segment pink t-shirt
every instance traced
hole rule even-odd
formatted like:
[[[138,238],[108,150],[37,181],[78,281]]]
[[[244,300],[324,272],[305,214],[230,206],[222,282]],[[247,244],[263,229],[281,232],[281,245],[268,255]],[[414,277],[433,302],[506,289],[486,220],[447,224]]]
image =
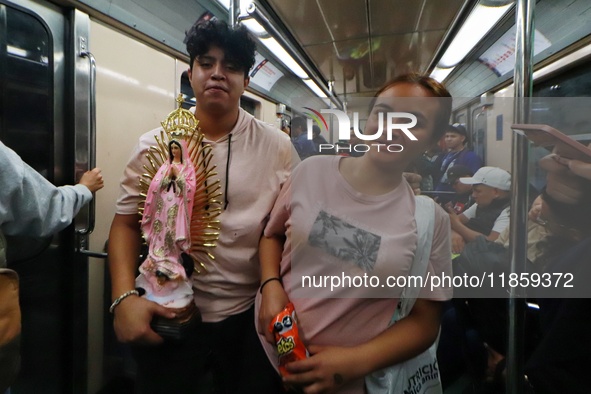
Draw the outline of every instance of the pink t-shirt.
[[[240,109],[238,121],[230,133],[217,141],[203,140],[212,145],[213,153],[212,163],[216,166],[217,175],[213,179],[219,179],[223,194],[227,183],[228,205],[218,218],[222,225],[217,245],[212,251],[215,261],[203,255],[208,272],[192,276],[196,304],[200,308],[204,322],[215,322],[245,311],[253,304],[260,280],[260,271],[258,257],[258,243],[268,216],[283,184],[290,173],[293,166],[299,162],[299,158],[286,134],[262,122]],[[155,145],[154,135],[159,135],[161,129],[155,129],[143,135],[135,148],[121,181],[121,191],[117,203],[117,214],[134,214],[138,213],[139,191],[139,175],[145,172],[141,167],[148,162],[145,155],[150,146]],[[230,165],[229,176],[226,180],[226,168],[228,160]],[[218,199],[223,202],[226,196],[222,195]]]
[[[343,177],[338,168],[341,157],[323,157],[308,158],[296,168],[284,187],[274,207],[265,230],[265,235],[288,234],[280,267],[284,288],[294,305],[305,344],[351,346],[366,342],[386,329],[393,315],[402,288],[387,287],[387,277],[408,276],[417,244],[416,222],[414,218],[415,200],[411,187],[404,181],[396,189],[379,196],[366,195],[353,189]],[[450,228],[448,215],[437,206],[432,248],[428,269],[431,275],[451,275]],[[451,299],[452,288],[422,289],[420,297],[436,300]],[[342,393],[364,393],[364,383],[362,378],[342,388]],[[277,364],[277,354],[261,335],[261,340],[271,361]],[[338,277],[344,285],[331,287],[337,280],[327,278]],[[346,280],[351,277],[351,286]]]

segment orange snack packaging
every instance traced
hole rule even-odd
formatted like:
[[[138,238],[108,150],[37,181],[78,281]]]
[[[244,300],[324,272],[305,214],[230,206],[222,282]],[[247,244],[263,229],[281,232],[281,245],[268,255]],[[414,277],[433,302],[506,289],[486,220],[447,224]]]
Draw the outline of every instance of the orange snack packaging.
[[[290,374],[286,370],[285,365],[290,362],[307,358],[309,354],[300,337],[294,306],[290,301],[286,306],[271,322],[269,326],[269,331],[274,334],[279,358],[279,369],[282,376]]]

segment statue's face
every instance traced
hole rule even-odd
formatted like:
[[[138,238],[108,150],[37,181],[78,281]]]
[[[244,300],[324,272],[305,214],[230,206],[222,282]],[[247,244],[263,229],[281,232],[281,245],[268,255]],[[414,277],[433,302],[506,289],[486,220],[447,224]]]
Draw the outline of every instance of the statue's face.
[[[180,160],[181,156],[181,149],[178,145],[174,144],[172,144],[171,147],[171,151],[174,159]]]

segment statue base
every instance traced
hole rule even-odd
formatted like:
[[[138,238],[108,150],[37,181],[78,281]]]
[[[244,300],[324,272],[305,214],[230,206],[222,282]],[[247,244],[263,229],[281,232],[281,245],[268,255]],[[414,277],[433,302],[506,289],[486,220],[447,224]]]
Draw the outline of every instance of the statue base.
[[[170,309],[176,313],[176,318],[172,319],[168,319],[158,316],[153,319],[151,323],[151,327],[155,332],[166,340],[182,341],[189,333],[193,329],[202,322],[200,311],[196,305],[192,302],[184,308]]]

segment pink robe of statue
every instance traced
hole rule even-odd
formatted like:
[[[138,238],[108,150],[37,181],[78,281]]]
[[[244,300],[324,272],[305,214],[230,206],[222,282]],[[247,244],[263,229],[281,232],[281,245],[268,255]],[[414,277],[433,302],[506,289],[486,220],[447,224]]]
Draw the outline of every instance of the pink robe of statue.
[[[181,140],[182,158],[182,163],[172,163],[170,159],[161,166],[150,184],[147,196],[141,224],[142,233],[149,248],[148,256],[140,267],[140,274],[136,280],[136,286],[146,289],[146,298],[168,307],[179,308],[186,306],[193,300],[193,293],[191,284],[182,265],[181,253],[190,253],[191,240],[190,235],[190,226],[195,188],[195,169],[188,155],[186,143]],[[173,179],[172,166],[175,166],[178,175]]]

